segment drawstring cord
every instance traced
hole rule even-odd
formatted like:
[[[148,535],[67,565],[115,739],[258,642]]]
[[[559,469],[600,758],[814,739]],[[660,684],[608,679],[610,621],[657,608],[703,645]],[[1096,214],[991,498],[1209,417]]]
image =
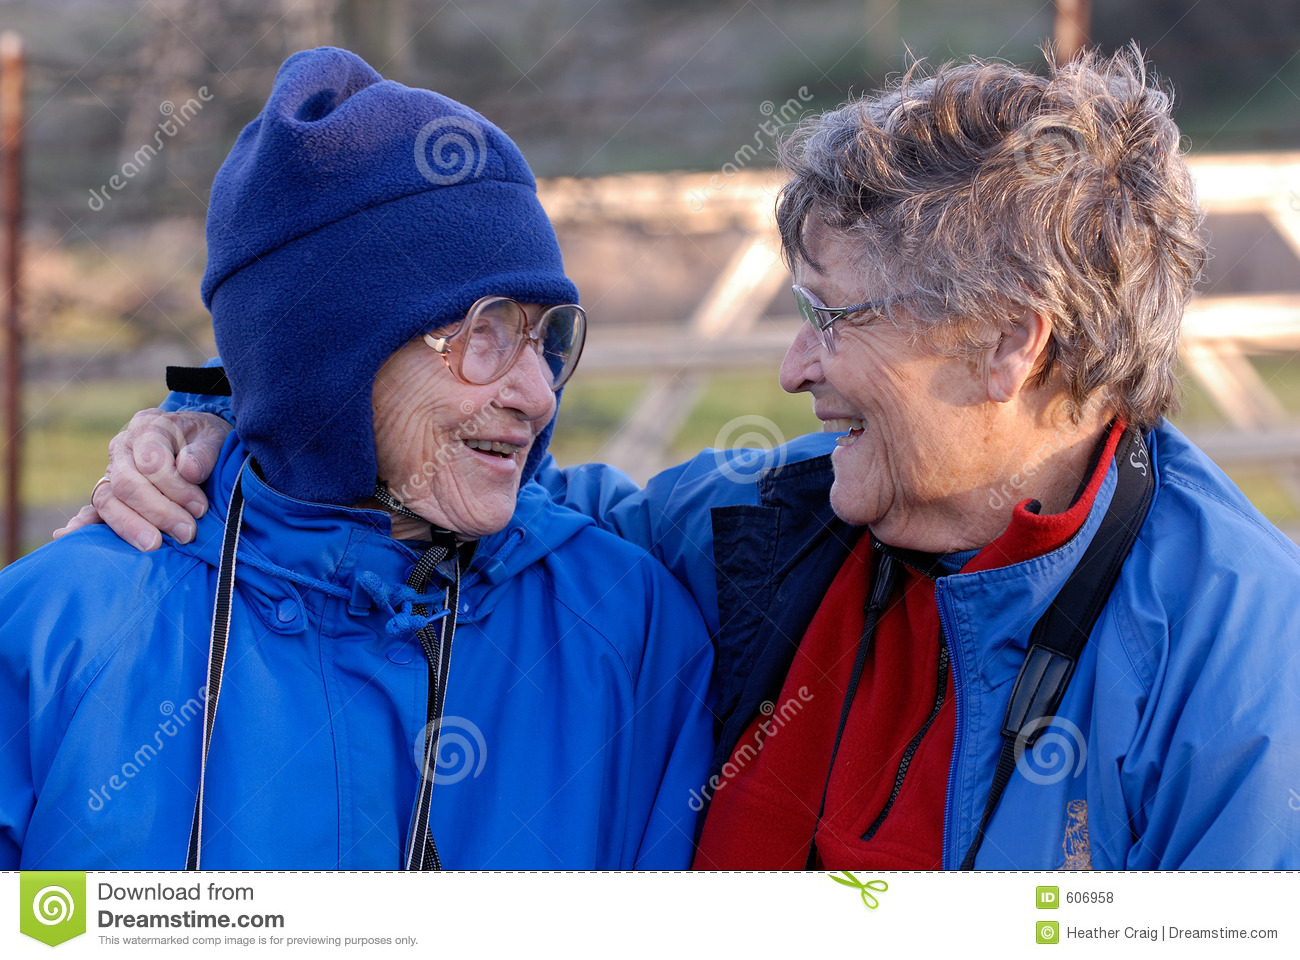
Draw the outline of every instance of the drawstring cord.
[[[445,589],[441,589],[432,594],[418,591],[411,586],[386,584],[375,572],[365,572],[357,578],[358,585],[372,600],[376,606],[390,614],[385,630],[388,635],[395,638],[405,638],[426,628],[450,614],[444,603]],[[432,612],[428,615],[417,614],[414,609],[417,605]]]

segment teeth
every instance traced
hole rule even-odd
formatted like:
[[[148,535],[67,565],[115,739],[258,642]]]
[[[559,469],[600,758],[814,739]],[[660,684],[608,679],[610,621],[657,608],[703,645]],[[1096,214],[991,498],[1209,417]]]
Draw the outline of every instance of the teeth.
[[[839,418],[835,419],[830,419],[823,422],[823,433],[846,433],[852,431],[860,431],[865,429],[865,420],[858,418]]]
[[[503,442],[469,439],[464,441],[470,448],[486,452],[495,453],[502,456],[511,456],[520,450],[521,446]]]

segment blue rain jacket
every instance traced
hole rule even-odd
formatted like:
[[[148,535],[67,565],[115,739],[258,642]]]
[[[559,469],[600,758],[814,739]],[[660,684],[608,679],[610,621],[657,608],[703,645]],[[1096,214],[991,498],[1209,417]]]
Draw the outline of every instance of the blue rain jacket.
[[[1056,719],[1016,767],[977,857],[977,868],[1217,869],[1300,867],[1300,550],[1267,521],[1219,469],[1172,426],[1166,422],[1146,437],[1157,482],[1151,509],[1072,678]],[[861,530],[835,518],[829,507],[831,437],[809,436],[769,451],[709,451],[652,479],[644,490],[608,467],[545,468],[539,478],[566,502],[657,554],[694,593],[716,637],[716,695],[722,730],[711,773],[716,773],[764,702],[775,699],[812,615]],[[1117,472],[1113,463],[1080,534],[1054,552],[1010,567],[939,578],[935,589],[944,638],[950,649],[956,702],[956,731],[945,809],[944,866],[956,869],[971,844],[993,780],[1006,706],[1034,626],[1085,551],[1113,495]]]
[[[447,868],[684,868],[690,862],[696,815],[688,798],[703,782],[714,745],[706,696],[713,655],[698,610],[682,586],[644,552],[555,503],[536,482],[524,484],[508,528],[482,540],[462,584],[432,809],[433,834]],[[202,866],[215,869],[399,868],[415,801],[427,695],[427,664],[400,592],[418,554],[392,538],[386,514],[295,501],[266,487],[251,468],[242,472],[246,501],[227,663],[207,771]],[[141,555],[105,527],[82,528],[0,572],[0,869],[179,869],[184,867],[198,778],[208,649],[225,508],[246,453],[232,433],[207,486],[211,507],[192,542]]]

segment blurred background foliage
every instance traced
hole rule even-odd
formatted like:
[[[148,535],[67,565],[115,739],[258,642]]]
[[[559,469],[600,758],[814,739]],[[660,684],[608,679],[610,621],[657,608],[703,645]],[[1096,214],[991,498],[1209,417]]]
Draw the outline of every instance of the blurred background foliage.
[[[0,0],[0,26],[21,32],[29,54],[27,244],[24,322],[30,344],[25,499],[35,509],[28,537],[32,546],[81,502],[100,471],[106,440],[135,408],[160,395],[164,363],[197,361],[215,350],[197,289],[204,262],[202,224],[211,178],[239,131],[260,110],[280,61],[297,49],[328,43],[354,49],[392,80],[439,90],[480,110],[516,139],[539,177],[592,176],[630,171],[700,170],[702,184],[754,136],[764,100],[782,104],[806,87],[812,112],[874,87],[918,58],[933,62],[973,55],[1041,66],[1040,45],[1053,34],[1054,4],[1037,0],[287,0]],[[1093,42],[1108,52],[1135,39],[1177,99],[1177,116],[1192,152],[1300,149],[1300,4],[1261,0],[1092,0]],[[815,427],[806,398],[782,396],[772,375],[716,377],[673,444],[683,454],[710,443],[726,417],[754,413],[769,417],[790,435]],[[567,461],[596,456],[636,397],[637,381],[580,378],[568,391],[557,451]],[[727,250],[649,250],[634,293],[592,312],[598,325],[630,319],[621,304],[670,288],[696,295]],[[134,178],[95,209],[91,200],[168,118],[160,106],[196,100],[202,88],[211,96]],[[1294,255],[1276,250],[1258,255],[1281,289],[1300,289]],[[1192,391],[1187,414],[1213,422],[1217,414]],[[607,274],[576,238],[570,255]],[[1269,509],[1286,519],[1294,508],[1281,496]],[[1271,504],[1265,485],[1256,485],[1257,500]],[[1270,376],[1291,377],[1287,359]]]

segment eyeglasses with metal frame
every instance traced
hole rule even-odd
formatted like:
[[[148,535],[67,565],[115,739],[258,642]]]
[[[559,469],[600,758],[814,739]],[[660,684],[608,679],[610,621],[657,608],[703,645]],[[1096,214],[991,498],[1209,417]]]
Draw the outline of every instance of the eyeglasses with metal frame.
[[[830,307],[823,304],[817,296],[805,287],[797,284],[792,286],[796,304],[803,320],[815,330],[821,342],[829,354],[835,355],[837,346],[836,323],[852,314],[871,311],[878,311],[890,304],[908,298],[904,295],[893,296],[840,307]]]
[[[541,371],[553,391],[558,391],[574,373],[585,341],[586,312],[577,304],[561,304],[545,307],[536,321],[530,321],[523,305],[510,297],[491,295],[481,298],[472,305],[463,319],[434,329],[423,335],[423,341],[442,357],[449,371],[460,381],[474,385],[486,385],[499,379],[510,370],[527,344],[535,350],[541,360]]]

